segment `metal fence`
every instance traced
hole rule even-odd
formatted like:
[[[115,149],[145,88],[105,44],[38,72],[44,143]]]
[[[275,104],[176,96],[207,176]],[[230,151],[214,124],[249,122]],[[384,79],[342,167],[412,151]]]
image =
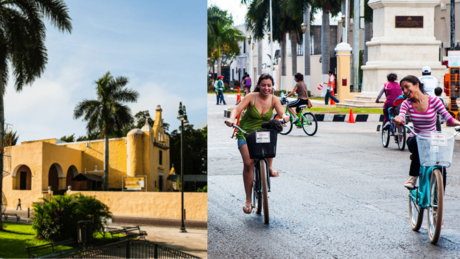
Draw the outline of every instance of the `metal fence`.
[[[153,242],[140,240],[125,240],[93,248],[90,248],[84,251],[79,251],[60,256],[60,258],[161,258],[200,258],[189,254],[165,247]]]

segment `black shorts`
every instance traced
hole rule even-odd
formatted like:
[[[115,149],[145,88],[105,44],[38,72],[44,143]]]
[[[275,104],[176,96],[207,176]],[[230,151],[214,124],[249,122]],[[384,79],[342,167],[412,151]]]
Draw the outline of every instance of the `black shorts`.
[[[308,99],[298,99],[295,101],[291,102],[288,104],[287,105],[288,108],[291,108],[296,107],[296,111],[297,113],[300,112],[300,108],[297,108],[301,105],[307,105],[308,107]]]

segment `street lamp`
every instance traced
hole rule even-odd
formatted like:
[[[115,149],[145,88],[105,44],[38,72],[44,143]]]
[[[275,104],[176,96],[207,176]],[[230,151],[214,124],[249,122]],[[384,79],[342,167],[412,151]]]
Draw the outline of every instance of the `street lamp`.
[[[268,34],[268,39],[270,44],[271,42],[271,36],[270,38],[271,32],[270,31],[266,34]]]
[[[184,105],[183,107],[181,101],[180,104],[177,119],[182,122],[181,123],[181,186],[181,222],[182,224],[180,230],[181,233],[187,233],[185,226],[184,217],[184,190],[183,171],[183,166],[184,168],[183,161],[183,142],[184,124],[188,125],[187,117],[186,114]]]
[[[306,46],[305,37],[305,33],[307,26],[305,23],[302,23],[301,26],[303,38],[303,42],[304,46]],[[304,74],[305,72],[304,76],[306,76],[306,67],[305,69],[306,65],[306,49],[304,48],[303,58]]]
[[[251,35],[249,35],[248,38],[248,43],[250,46],[251,42],[251,38],[252,40]]]

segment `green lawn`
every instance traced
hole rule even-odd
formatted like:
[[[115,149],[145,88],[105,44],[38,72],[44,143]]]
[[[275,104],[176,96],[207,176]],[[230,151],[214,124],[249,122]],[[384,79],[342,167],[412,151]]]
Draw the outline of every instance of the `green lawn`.
[[[0,231],[0,241],[2,249],[0,251],[0,258],[28,258],[28,254],[26,248],[26,246],[30,247],[35,246],[42,245],[50,243],[50,242],[43,240],[39,240],[35,238],[36,236],[35,230],[33,230],[31,225],[27,225],[10,223],[5,223],[6,228],[5,231]],[[57,248],[63,250],[73,248],[68,246],[60,246]],[[51,249],[48,251],[40,251],[39,254],[53,253]],[[95,239],[103,239],[102,235],[98,233]],[[106,239],[110,239],[107,236]]]

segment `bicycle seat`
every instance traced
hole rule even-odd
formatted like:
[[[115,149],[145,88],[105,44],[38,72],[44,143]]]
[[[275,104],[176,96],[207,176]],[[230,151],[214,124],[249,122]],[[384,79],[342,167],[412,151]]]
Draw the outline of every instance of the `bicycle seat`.
[[[298,108],[302,109],[307,107],[307,105],[302,105],[298,106]]]

